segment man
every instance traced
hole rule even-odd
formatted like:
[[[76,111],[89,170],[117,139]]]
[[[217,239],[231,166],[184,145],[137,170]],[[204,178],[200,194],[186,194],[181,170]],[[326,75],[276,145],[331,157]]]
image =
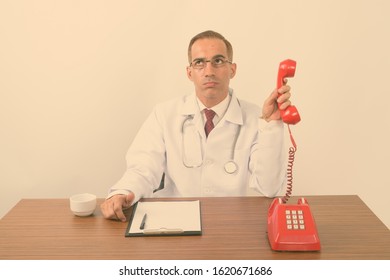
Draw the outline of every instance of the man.
[[[290,87],[286,85],[274,90],[264,102],[262,110],[256,105],[238,99],[229,87],[229,83],[236,73],[236,65],[233,61],[233,52],[231,44],[221,35],[213,31],[205,31],[195,36],[191,41],[188,48],[189,65],[187,69],[187,76],[194,83],[195,94],[185,96],[157,105],[136,136],[127,154],[127,169],[124,175],[110,190],[110,194],[100,207],[105,218],[127,221],[122,209],[129,207],[141,198],[154,196],[165,197],[234,196],[247,195],[250,189],[255,190],[266,196],[272,197],[277,195],[285,182],[285,156],[283,145],[283,125],[277,105],[280,102],[282,110],[290,105]],[[163,173],[165,177],[163,188],[157,190]]]

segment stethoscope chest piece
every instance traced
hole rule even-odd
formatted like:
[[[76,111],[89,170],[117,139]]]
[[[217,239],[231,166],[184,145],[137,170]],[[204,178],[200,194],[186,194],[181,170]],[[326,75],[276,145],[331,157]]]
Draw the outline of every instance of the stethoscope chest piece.
[[[228,161],[224,166],[225,171],[229,174],[231,174],[235,173],[238,169],[238,168],[237,164],[233,161]]]

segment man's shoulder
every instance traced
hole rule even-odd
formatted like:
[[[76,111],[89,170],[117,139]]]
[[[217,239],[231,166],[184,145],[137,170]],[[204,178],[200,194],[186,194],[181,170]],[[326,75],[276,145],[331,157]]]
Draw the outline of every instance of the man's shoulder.
[[[180,110],[184,105],[185,104],[190,101],[193,100],[193,95],[189,94],[185,95],[183,95],[171,98],[161,102],[156,105],[155,108],[157,110],[165,110],[163,111],[170,110]]]
[[[186,102],[190,99],[194,97],[193,96],[192,94],[185,94],[187,95],[182,95],[171,98],[163,101],[157,104],[156,106],[161,107],[168,107],[174,105],[181,104]]]
[[[238,102],[242,110],[246,112],[253,112],[257,114],[261,110],[260,106],[256,104],[253,102],[246,100],[237,98],[237,102]]]
[[[186,110],[185,108],[192,107],[191,105],[194,99],[194,95],[188,94],[187,95],[183,95],[172,98],[161,102],[154,106],[154,113],[165,118],[168,116],[180,115],[187,111]]]
[[[259,106],[253,102],[247,100],[239,99],[238,100],[240,104],[240,106],[251,108],[259,108]]]

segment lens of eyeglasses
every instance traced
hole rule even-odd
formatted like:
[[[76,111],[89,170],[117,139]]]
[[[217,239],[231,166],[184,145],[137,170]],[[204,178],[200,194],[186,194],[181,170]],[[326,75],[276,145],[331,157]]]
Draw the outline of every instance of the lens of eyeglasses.
[[[200,59],[195,59],[191,64],[192,67],[196,69],[202,69],[206,67],[207,62],[210,62],[213,67],[218,68],[223,66],[227,64],[228,63],[232,63],[228,60],[223,58],[214,58],[210,60]]]

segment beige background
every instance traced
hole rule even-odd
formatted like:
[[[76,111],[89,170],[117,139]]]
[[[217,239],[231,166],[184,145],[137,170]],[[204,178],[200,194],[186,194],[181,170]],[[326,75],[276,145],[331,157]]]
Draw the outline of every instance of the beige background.
[[[235,50],[234,60],[238,65],[238,73],[231,85],[240,98],[261,104],[275,86],[277,67],[280,61],[290,57],[298,62],[296,77],[289,82],[292,87],[293,100],[302,115],[302,122],[292,128],[298,147],[294,171],[294,195],[337,194],[358,194],[389,228],[390,224],[389,199],[390,195],[389,162],[389,109],[390,100],[388,86],[390,58],[389,50],[390,2],[385,0],[279,1],[207,1],[203,0],[189,1],[104,1],[0,0],[0,218],[21,198],[66,198],[75,193],[90,192],[104,198],[108,188],[121,176],[125,166],[124,156],[138,128],[156,103],[192,91],[192,85],[185,75],[187,45],[192,36],[207,29],[213,29],[222,33],[231,41]]]

